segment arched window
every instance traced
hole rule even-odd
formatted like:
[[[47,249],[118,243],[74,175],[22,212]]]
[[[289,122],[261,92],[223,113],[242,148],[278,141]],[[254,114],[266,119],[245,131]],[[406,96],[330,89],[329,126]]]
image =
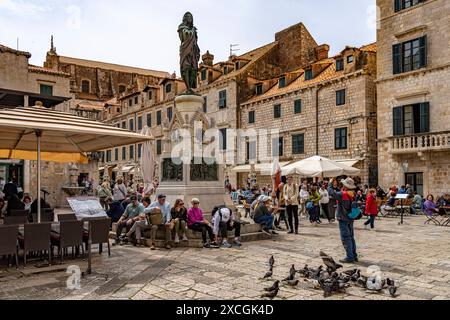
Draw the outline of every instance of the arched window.
[[[88,80],[82,80],[81,87],[82,85],[82,92],[85,93],[90,93],[90,81]]]
[[[126,91],[126,86],[124,85],[119,85],[119,93],[122,93]]]

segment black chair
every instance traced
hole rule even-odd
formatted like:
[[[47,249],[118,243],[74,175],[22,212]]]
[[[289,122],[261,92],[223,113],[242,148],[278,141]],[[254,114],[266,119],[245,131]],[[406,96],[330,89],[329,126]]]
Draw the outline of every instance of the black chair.
[[[42,208],[41,213],[41,223],[46,222],[54,222],[54,209]],[[32,216],[31,214],[33,221],[31,222],[37,223],[38,221],[37,217],[37,213],[32,213]]]
[[[77,221],[77,218],[75,214],[59,214],[58,213],[57,218],[59,222],[66,221]]]
[[[102,254],[102,245],[107,242],[108,248],[108,256],[112,255],[111,254],[110,249],[109,235],[110,231],[111,219],[107,218],[108,219],[94,219],[89,221],[91,230],[91,234],[92,244],[99,244],[99,253]],[[85,232],[84,240],[87,245],[88,242],[88,233]]]
[[[5,218],[4,216],[3,224],[6,225],[22,225],[28,223],[28,217],[26,216],[6,216]]]
[[[22,237],[19,237],[19,242],[20,246],[24,251],[24,265],[26,268],[27,256],[28,252],[35,252],[48,251],[49,264],[51,264],[51,243],[50,239],[51,227],[51,223],[34,223],[30,224],[24,224],[24,233]]]
[[[11,212],[10,216],[28,216],[29,214],[29,210],[11,210]]]
[[[17,241],[19,230],[19,225],[11,225],[7,226],[3,225],[4,226],[0,226],[0,256],[8,255],[8,267],[9,265],[9,257],[13,254],[15,257],[16,267],[18,270],[18,252]]]
[[[72,247],[72,254],[74,253],[76,246],[78,249],[81,245],[83,260],[84,258],[83,235],[83,231],[84,223],[81,221],[74,220],[70,221],[60,221],[60,227],[59,234],[52,233],[52,237],[51,241],[53,246],[57,246],[61,258],[61,262],[63,262],[64,253],[64,249]]]

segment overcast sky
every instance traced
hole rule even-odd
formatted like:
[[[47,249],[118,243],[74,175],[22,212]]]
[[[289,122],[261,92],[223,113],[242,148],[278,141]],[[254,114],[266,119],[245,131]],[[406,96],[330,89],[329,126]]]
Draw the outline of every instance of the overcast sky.
[[[225,60],[229,57],[230,44],[239,44],[241,54],[273,41],[276,32],[302,21],[319,44],[328,43],[331,47],[332,54],[339,52],[347,45],[358,46],[376,41],[375,18],[375,0],[194,0],[40,0],[0,0],[0,44],[15,48],[19,37],[19,49],[32,53],[31,64],[42,65],[50,45],[50,35],[54,35],[58,54],[68,56],[171,72],[176,71],[179,76],[178,63],[179,40],[177,30],[185,11],[193,12],[195,24],[199,31],[199,44],[202,54],[208,49],[215,57],[216,62]]]

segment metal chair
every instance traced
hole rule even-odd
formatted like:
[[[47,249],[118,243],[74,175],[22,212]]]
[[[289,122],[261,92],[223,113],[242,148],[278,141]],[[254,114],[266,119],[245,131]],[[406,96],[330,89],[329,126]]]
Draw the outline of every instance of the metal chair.
[[[77,218],[75,214],[59,214],[58,213],[57,218],[59,222],[66,221],[77,221]]]
[[[28,252],[33,252],[48,251],[49,264],[51,264],[51,244],[50,237],[51,227],[51,223],[33,223],[31,224],[25,224],[23,238],[19,238],[19,243],[21,247],[24,251],[24,265],[26,268],[27,256]]]
[[[84,258],[83,235],[83,231],[84,223],[81,221],[74,220],[70,221],[60,221],[60,227],[59,234],[52,234],[52,245],[58,247],[58,251],[61,259],[61,264],[64,260],[64,249],[72,247],[72,254],[74,251],[75,247],[80,247],[81,245],[83,260]]]
[[[4,216],[3,224],[6,225],[22,225],[27,223],[28,221],[28,217],[26,216],[6,216],[5,218]]]
[[[9,265],[9,257],[13,254],[15,257],[16,267],[18,270],[18,252],[17,241],[19,230],[19,225],[11,225],[7,226],[3,225],[4,226],[0,226],[0,256],[8,255],[8,267]]]

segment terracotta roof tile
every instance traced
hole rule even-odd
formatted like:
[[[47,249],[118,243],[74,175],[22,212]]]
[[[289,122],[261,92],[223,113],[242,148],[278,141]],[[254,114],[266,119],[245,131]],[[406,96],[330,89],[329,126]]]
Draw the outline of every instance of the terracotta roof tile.
[[[33,65],[29,65],[28,69],[30,72],[37,73],[47,74],[51,75],[67,77],[71,77],[72,76],[68,73],[63,72],[42,67]]]

